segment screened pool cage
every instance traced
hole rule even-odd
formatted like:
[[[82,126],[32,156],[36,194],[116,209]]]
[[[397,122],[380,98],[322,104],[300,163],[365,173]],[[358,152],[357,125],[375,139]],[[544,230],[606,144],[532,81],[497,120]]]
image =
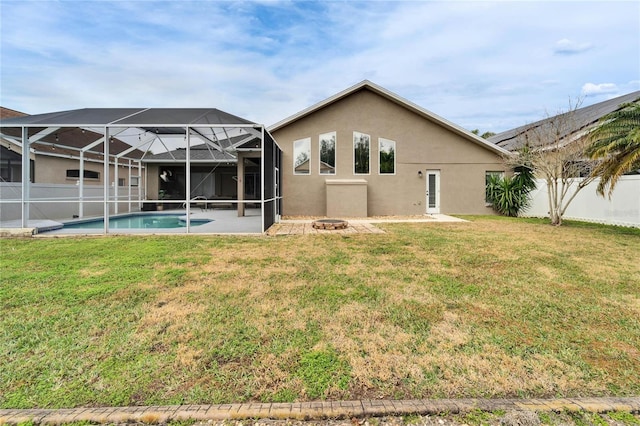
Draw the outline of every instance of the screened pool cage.
[[[39,233],[48,232],[54,234],[105,233],[263,233],[279,219],[281,199],[280,192],[281,149],[263,126],[216,109],[84,109],[4,119],[0,121],[0,228],[33,228]]]

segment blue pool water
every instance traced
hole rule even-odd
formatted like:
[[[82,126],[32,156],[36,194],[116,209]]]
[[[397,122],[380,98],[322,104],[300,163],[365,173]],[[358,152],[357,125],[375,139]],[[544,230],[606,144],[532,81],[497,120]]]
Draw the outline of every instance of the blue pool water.
[[[186,223],[185,216],[178,214],[155,214],[151,215],[133,215],[121,216],[109,219],[109,229],[158,229],[181,228],[186,228]],[[96,220],[85,221],[63,225],[65,229],[102,229],[104,226],[104,219],[94,219]],[[191,226],[197,226],[212,221],[207,219],[195,219],[191,218]]]

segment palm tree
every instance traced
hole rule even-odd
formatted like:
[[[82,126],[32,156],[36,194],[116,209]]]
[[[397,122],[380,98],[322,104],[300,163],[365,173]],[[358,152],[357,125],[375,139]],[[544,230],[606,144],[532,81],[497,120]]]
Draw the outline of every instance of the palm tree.
[[[603,159],[592,171],[592,176],[601,177],[597,190],[603,197],[608,186],[608,196],[610,197],[618,180],[623,174],[640,168],[640,103],[636,102],[622,105],[621,108],[601,118],[600,123],[590,134],[592,144],[587,150],[587,154],[593,159]]]

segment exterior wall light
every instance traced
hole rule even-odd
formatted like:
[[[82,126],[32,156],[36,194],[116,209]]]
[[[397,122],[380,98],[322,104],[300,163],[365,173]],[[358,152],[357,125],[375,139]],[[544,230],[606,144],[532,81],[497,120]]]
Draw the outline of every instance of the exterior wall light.
[[[423,174],[421,170],[419,170],[418,173],[418,177],[421,178],[423,177]]]

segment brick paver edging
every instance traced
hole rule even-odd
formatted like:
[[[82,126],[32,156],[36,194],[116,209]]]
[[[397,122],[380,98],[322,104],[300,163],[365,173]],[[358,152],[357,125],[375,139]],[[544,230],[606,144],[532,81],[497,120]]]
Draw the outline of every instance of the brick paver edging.
[[[58,424],[85,421],[96,423],[116,423],[139,422],[152,424],[167,422],[173,420],[194,420],[198,421],[240,419],[284,419],[307,420],[340,419],[359,417],[393,416],[414,414],[427,415],[450,414],[464,414],[475,410],[486,411],[504,410],[509,411],[581,411],[598,412],[625,411],[633,413],[640,413],[640,397],[606,397],[602,398],[519,399],[453,399],[395,400],[329,401],[294,403],[248,403],[201,405],[149,406],[58,409],[0,409],[0,425],[30,422],[37,424]]]

